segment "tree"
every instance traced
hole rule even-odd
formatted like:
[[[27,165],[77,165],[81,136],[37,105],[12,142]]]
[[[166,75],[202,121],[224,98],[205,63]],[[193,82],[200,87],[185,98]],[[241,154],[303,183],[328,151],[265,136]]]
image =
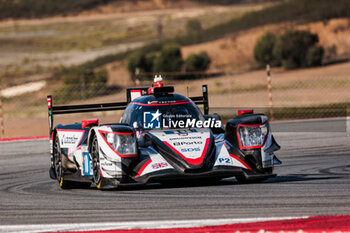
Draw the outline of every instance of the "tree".
[[[136,51],[132,53],[128,56],[128,63],[127,68],[130,73],[133,74],[136,72],[136,68],[140,69],[140,71],[144,71],[148,70],[148,69],[145,56],[141,51]]]
[[[160,55],[154,60],[154,70],[158,72],[172,72],[181,71],[182,66],[183,62],[181,52],[180,45],[172,43],[168,44],[165,44],[162,48]]]
[[[309,49],[306,55],[306,66],[311,67],[316,66],[320,66],[322,63],[322,59],[324,54],[324,50],[323,47],[319,46],[317,46]]]
[[[314,52],[309,49],[315,48],[318,41],[318,34],[313,34],[307,31],[288,31],[282,35],[277,41],[273,51],[274,56],[281,61],[282,65],[285,69],[291,69],[301,67],[306,67],[317,63],[322,60],[323,53],[320,49]],[[312,52],[309,56],[310,61],[308,61],[307,55],[309,50]],[[317,61],[312,61],[311,57],[316,57],[318,55]]]
[[[154,67],[155,59],[157,58],[157,54],[156,52],[152,52],[145,55],[145,62],[146,64],[145,68],[145,72],[152,72],[154,71]]]
[[[274,65],[274,66],[279,65],[279,63],[275,56],[273,52],[277,39],[275,35],[269,32],[267,32],[258,40],[255,46],[254,51],[254,57],[257,62],[264,66],[267,64]]]
[[[185,62],[186,66],[186,71],[192,72],[195,71],[203,71],[207,70],[211,62],[211,60],[207,53],[203,51],[204,52],[202,52],[198,54],[190,54],[187,58]]]

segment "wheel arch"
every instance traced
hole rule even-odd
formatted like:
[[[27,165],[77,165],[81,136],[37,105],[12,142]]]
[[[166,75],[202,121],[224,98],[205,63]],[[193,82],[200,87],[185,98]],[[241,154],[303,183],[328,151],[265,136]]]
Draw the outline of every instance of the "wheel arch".
[[[96,129],[95,127],[93,128],[89,131],[88,138],[88,142],[87,140],[88,144],[88,150],[90,154],[91,152],[91,148],[94,137],[96,134]]]
[[[54,162],[53,158],[54,154],[54,147],[55,139],[57,134],[57,130],[58,129],[54,128],[50,136],[51,143],[50,148],[51,146],[50,151],[50,155],[51,167],[54,167]]]

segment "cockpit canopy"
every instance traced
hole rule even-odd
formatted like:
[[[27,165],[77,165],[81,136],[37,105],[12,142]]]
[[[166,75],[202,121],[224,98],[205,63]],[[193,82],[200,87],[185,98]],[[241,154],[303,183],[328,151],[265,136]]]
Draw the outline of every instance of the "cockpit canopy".
[[[136,129],[150,130],[153,129],[176,128],[183,128],[183,125],[177,124],[182,121],[186,123],[189,120],[199,120],[203,121],[204,117],[198,107],[189,99],[181,95],[177,94],[169,94],[169,95],[158,97],[158,98],[153,95],[143,96],[136,99],[129,104],[126,109],[120,122],[128,124]]]

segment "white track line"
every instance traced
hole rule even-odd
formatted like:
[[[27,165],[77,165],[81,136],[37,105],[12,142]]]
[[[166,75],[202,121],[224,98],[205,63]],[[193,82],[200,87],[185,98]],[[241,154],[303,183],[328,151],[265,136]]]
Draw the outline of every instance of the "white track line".
[[[241,223],[246,223],[267,221],[276,220],[286,220],[295,219],[308,218],[308,216],[303,216],[301,217],[277,217],[255,218],[224,219],[191,220],[181,220],[159,221],[147,221],[125,222],[90,223],[64,224],[48,224],[26,225],[4,225],[0,226],[0,232],[37,232],[60,231],[89,231],[106,230],[129,229],[156,229],[179,228],[186,228],[206,226],[213,226],[230,224]]]

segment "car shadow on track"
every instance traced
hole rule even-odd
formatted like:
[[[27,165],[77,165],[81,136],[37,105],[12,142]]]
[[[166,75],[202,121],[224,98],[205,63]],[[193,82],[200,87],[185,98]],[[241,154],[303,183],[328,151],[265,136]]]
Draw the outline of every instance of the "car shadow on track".
[[[163,189],[182,188],[205,187],[219,186],[240,185],[248,185],[246,184],[239,184],[235,178],[227,178],[222,180],[200,181],[176,181],[160,183],[135,184],[124,184],[119,186],[115,188],[110,188],[102,189],[102,191],[123,191],[142,190]],[[289,175],[278,176],[274,178],[271,178],[265,181],[259,182],[255,182],[249,183],[255,185],[262,184],[266,184],[294,182],[301,182],[319,180],[323,180],[340,179],[345,177],[343,176],[326,176],[319,174],[293,174]],[[89,189],[93,189],[97,190],[96,186],[92,185]],[[82,189],[82,187],[73,187],[70,189]]]
[[[264,183],[282,183],[291,182],[306,181],[321,180],[325,180],[340,179],[345,177],[343,176],[326,176],[318,174],[292,174],[290,175],[278,176],[274,178],[270,178],[270,179],[263,182]]]
[[[122,186],[115,189],[110,190],[123,190],[156,189],[182,188],[193,187],[201,187],[218,186],[241,185],[248,185],[246,184],[239,184],[235,178],[228,178],[218,181],[203,181],[195,182],[195,181],[163,183],[162,184],[158,183],[154,183],[143,185]],[[343,176],[327,176],[321,175],[321,176],[314,174],[307,175],[307,174],[292,174],[290,175],[278,176],[274,178],[271,178],[265,181],[259,182],[253,182],[249,184],[256,184],[254,185],[270,183],[269,184],[275,183],[298,182],[302,181],[302,182],[318,180],[325,180],[340,179],[345,177]]]
[[[227,179],[218,181],[175,181],[160,183],[135,184],[125,184],[121,185],[116,188],[113,188],[103,189],[103,191],[122,191],[141,190],[162,189],[183,188],[201,187],[218,186],[225,186],[229,185],[238,184],[236,180],[233,178],[229,178],[231,179]],[[98,189],[94,186],[92,186],[93,189]]]

